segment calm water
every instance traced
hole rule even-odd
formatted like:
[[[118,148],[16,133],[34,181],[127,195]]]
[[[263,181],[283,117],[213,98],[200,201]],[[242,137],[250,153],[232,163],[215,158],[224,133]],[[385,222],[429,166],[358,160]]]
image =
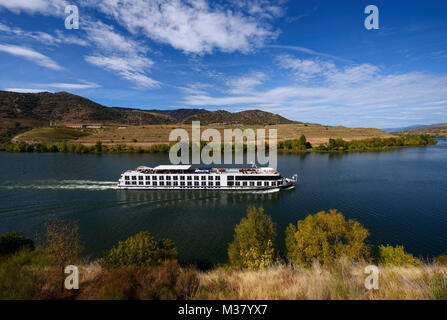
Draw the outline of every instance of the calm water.
[[[42,229],[43,222],[50,216],[67,217],[79,221],[83,241],[88,255],[96,257],[116,243],[140,231],[147,230],[157,237],[169,238],[175,241],[182,261],[225,262],[227,245],[232,239],[234,227],[245,214],[248,205],[263,206],[265,210],[278,224],[278,244],[283,245],[284,231],[287,225],[318,211],[337,208],[347,217],[360,221],[371,233],[370,241],[374,244],[384,243],[404,245],[408,251],[425,258],[441,254],[447,250],[447,140],[440,139],[438,145],[425,148],[411,148],[379,153],[283,155],[278,157],[278,165],[282,175],[289,176],[296,172],[300,173],[299,183],[294,190],[269,193],[246,193],[186,191],[126,191],[113,189],[122,170],[142,165],[155,165],[168,162],[167,155],[135,154],[101,155],[53,154],[18,154],[0,153],[0,232],[15,231],[32,237]]]

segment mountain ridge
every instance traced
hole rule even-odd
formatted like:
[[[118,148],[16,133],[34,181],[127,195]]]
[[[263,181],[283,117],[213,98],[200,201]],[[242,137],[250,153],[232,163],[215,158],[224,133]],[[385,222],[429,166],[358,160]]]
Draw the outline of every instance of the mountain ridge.
[[[29,119],[49,122],[64,123],[101,123],[107,125],[115,124],[120,125],[140,125],[185,123],[196,120],[202,120],[204,124],[215,123],[248,125],[257,124],[282,124],[295,122],[276,114],[259,110],[251,110],[232,113],[223,110],[211,111],[205,109],[185,108],[170,110],[159,110],[155,109],[145,110],[134,108],[110,107],[102,105],[86,98],[63,91],[55,93],[44,92],[36,93],[20,93],[5,91],[0,91],[0,119]]]

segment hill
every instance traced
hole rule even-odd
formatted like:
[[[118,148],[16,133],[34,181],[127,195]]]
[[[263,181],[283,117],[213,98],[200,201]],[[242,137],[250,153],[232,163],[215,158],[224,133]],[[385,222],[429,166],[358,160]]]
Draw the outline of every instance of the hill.
[[[244,111],[233,113],[223,110],[218,110],[213,112],[201,113],[190,116],[183,120],[183,123],[189,123],[192,121],[200,121],[204,125],[216,124],[229,125],[269,125],[286,124],[297,123],[287,119],[279,115],[259,110],[252,110]]]
[[[175,118],[168,115],[152,112],[140,110],[119,108],[111,108],[104,106],[82,97],[65,92],[51,93],[47,92],[33,93],[20,93],[0,91],[0,118],[7,119],[31,119],[49,122],[61,122],[68,123],[72,122],[95,123],[100,122],[106,124],[125,124],[134,125],[168,123],[172,123],[176,122]]]
[[[411,127],[402,129],[397,131],[398,133],[411,134],[427,134],[433,137],[447,137],[447,123],[441,123],[437,124],[427,125],[415,126]]]

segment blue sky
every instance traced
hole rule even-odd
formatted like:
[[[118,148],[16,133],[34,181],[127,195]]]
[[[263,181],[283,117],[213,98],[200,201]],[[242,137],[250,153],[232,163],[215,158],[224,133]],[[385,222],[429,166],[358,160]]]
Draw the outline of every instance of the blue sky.
[[[66,91],[84,96],[105,105],[146,109],[193,108],[224,109],[232,112],[254,108],[277,113],[294,120],[335,125],[381,128],[447,122],[447,3],[443,1],[363,1],[359,0],[347,1],[238,1],[90,0],[0,0],[0,89],[21,92]],[[364,27],[365,7],[372,4],[379,8],[379,30],[368,30]],[[65,6],[74,4],[79,8],[79,29],[65,30]]]

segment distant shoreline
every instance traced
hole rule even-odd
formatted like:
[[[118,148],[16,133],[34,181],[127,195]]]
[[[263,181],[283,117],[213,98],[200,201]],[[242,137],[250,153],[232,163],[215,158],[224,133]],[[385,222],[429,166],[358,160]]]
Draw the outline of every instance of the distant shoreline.
[[[327,153],[348,153],[377,152],[394,150],[403,148],[428,146],[437,144],[437,141],[428,135],[403,135],[393,138],[371,138],[360,140],[356,140],[346,141],[342,139],[329,139],[329,143],[323,144],[313,148],[303,135],[300,139],[278,141],[277,150],[279,154]],[[18,143],[11,143],[0,145],[0,151],[16,153],[58,153],[98,154],[119,153],[169,153],[171,146],[170,144],[154,144],[146,148],[130,146],[125,144],[120,144],[113,146],[104,145],[101,141],[97,141],[94,145],[87,145],[79,143],[53,142],[36,143],[34,144],[22,142]],[[244,152],[247,148],[247,144],[244,144]],[[203,142],[202,147],[207,143]],[[224,148],[221,146],[222,153]]]

